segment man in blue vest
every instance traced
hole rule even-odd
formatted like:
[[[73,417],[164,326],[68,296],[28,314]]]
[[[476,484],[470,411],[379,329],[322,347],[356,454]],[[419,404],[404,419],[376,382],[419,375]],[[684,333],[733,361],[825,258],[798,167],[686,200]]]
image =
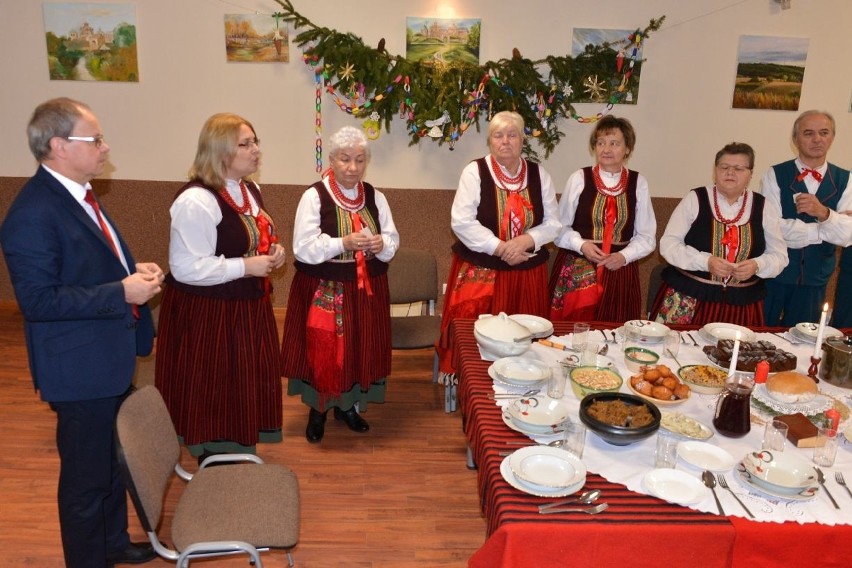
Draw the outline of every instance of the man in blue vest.
[[[768,205],[780,211],[782,232],[788,245],[789,264],[777,277],[766,281],[767,295],[764,302],[765,324],[773,326],[793,326],[800,322],[817,322],[826,296],[826,285],[836,266],[836,245],[847,246],[852,243],[852,217],[837,212],[852,209],[852,191],[849,187],[850,172],[827,162],[827,155],[835,136],[835,120],[828,112],[810,110],[802,113],[794,122],[792,140],[798,151],[798,158],[772,166],[762,178],[762,191]]]

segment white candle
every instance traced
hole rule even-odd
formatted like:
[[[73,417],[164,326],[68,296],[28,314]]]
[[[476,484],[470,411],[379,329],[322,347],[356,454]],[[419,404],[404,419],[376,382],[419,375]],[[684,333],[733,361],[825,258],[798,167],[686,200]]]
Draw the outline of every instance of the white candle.
[[[821,358],[821,347],[823,340],[826,323],[828,308],[829,307],[828,303],[825,303],[822,311],[817,332],[817,336],[815,345],[814,350],[813,357],[819,359]]]
[[[741,332],[737,331],[735,337],[731,358],[730,368],[729,369],[728,376],[732,376],[736,371],[738,355],[739,350],[740,346],[740,333]]]

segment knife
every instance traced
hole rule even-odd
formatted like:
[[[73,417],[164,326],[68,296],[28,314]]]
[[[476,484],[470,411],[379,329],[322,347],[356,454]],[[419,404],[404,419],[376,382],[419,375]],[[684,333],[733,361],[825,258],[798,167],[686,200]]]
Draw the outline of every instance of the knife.
[[[817,478],[818,482],[822,487],[826,494],[829,498],[836,509],[841,509],[837,503],[831,494],[828,490],[825,484],[825,477],[821,469],[815,466],[814,468],[817,474]]]

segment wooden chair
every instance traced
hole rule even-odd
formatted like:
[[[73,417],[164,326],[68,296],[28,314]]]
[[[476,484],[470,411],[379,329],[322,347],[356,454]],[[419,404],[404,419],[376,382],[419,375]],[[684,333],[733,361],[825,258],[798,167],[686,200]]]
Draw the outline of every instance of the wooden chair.
[[[177,568],[186,568],[192,559],[242,554],[247,554],[252,565],[263,568],[259,552],[273,548],[286,549],[289,567],[294,565],[290,551],[298,542],[300,522],[299,484],[294,473],[283,466],[263,463],[257,456],[245,454],[219,455],[208,458],[194,475],[179,466],[180,448],[177,435],[165,404],[158,390],[150,384],[135,391],[121,404],[116,423],[116,437],[119,460],[127,487],[141,524],[156,552],[163,558],[177,561]],[[162,543],[157,531],[162,517],[166,492],[174,473],[187,483],[174,511],[171,524],[172,549]],[[208,467],[215,462],[229,462],[221,467]]]

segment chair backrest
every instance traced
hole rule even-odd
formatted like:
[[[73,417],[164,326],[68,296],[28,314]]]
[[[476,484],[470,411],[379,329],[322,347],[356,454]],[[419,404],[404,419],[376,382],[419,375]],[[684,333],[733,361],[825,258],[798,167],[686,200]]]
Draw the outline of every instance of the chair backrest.
[[[407,248],[401,248],[396,253],[389,265],[388,274],[389,295],[391,304],[407,304],[417,302],[436,301],[438,294],[437,263],[433,254],[429,251]]]
[[[180,447],[177,435],[164,400],[155,386],[147,385],[131,393],[125,400],[119,410],[116,422],[117,449],[126,484],[145,532],[155,532],[160,519],[168,483],[180,458]]]

